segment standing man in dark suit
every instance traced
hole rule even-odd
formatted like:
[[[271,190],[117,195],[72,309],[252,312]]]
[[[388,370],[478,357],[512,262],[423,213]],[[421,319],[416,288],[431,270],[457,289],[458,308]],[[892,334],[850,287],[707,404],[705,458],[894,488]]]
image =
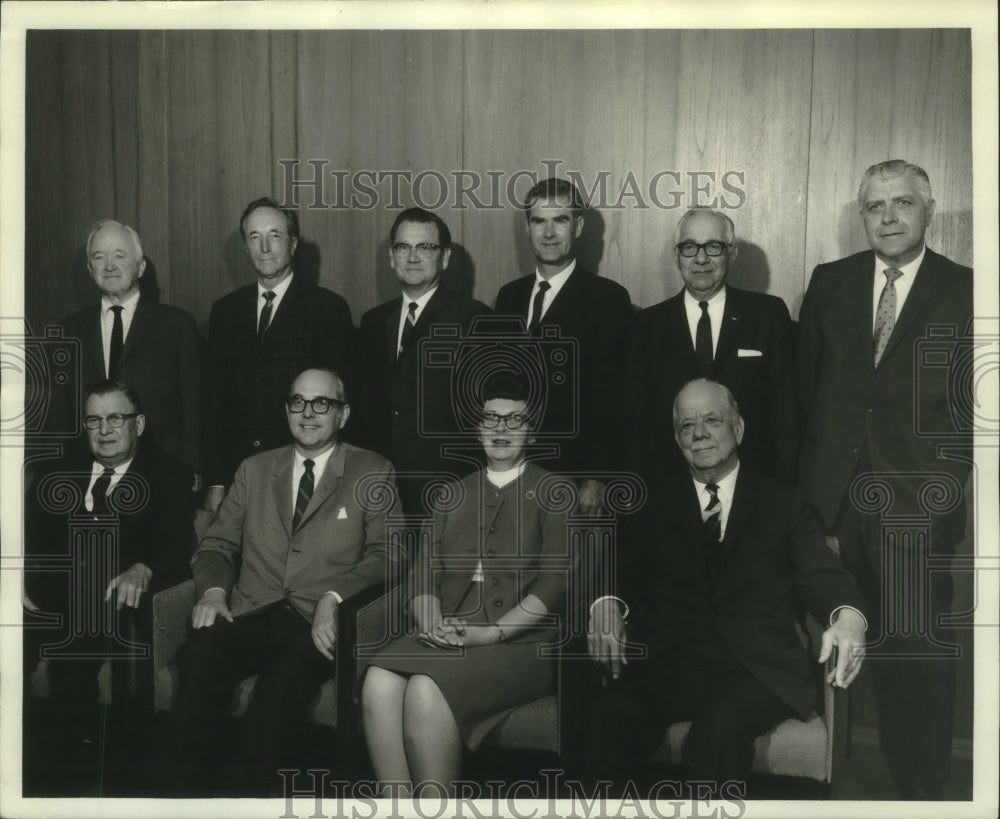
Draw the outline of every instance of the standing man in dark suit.
[[[86,242],[89,272],[101,294],[101,302],[63,320],[65,335],[81,341],[81,380],[68,388],[75,389],[108,378],[134,389],[146,409],[145,437],[185,463],[200,477],[200,423],[201,341],[193,317],[183,309],[159,303],[140,294],[140,281],[146,266],[142,245],[135,230],[114,220],[103,220],[93,227]]]
[[[879,642],[870,664],[879,716],[880,744],[897,787],[904,798],[940,798],[949,773],[955,698],[955,663],[945,646],[952,643],[951,631],[935,622],[951,610],[952,582],[948,571],[928,569],[927,557],[948,561],[965,532],[963,489],[969,470],[971,431],[960,427],[960,407],[950,401],[949,371],[970,359],[961,353],[972,315],[972,272],[927,248],[923,237],[936,208],[926,171],[900,159],[875,164],[864,173],[857,200],[871,250],[816,267],[808,286],[800,314],[798,387],[806,424],[800,462],[800,482],[829,535],[837,536],[843,558],[869,599],[869,610],[883,615],[873,632]],[[883,527],[897,517],[923,522],[923,531],[910,538],[884,537]],[[930,366],[920,349],[927,344],[948,348],[944,366]],[[873,479],[886,502],[877,509],[863,507],[872,501]],[[958,449],[963,460],[942,458],[945,444]],[[937,499],[927,496],[928,481],[939,491]],[[888,591],[905,587],[905,599]]]
[[[295,444],[252,456],[241,464],[232,486],[192,561],[198,601],[192,612],[193,633],[179,656],[178,757],[185,787],[193,793],[210,793],[219,766],[221,721],[238,680],[258,673],[253,699],[243,720],[242,736],[230,754],[222,776],[223,785],[238,796],[267,790],[305,721],[308,706],[333,671],[338,604],[368,586],[386,581],[397,556],[386,535],[386,518],[396,510],[393,466],[380,455],[339,442],[339,433],[351,413],[343,385],[335,372],[311,368],[298,375],[284,401],[286,417]]]
[[[116,637],[152,645],[152,627],[149,609],[152,594],[186,579],[195,541],[190,500],[191,468],[154,446],[138,446],[147,422],[136,391],[105,379],[85,389],[83,419],[90,455],[63,459],[35,480],[25,500],[25,543],[28,565],[25,577],[25,609],[62,615],[62,631],[40,628],[27,631],[25,666],[34,666],[42,644],[56,650],[48,664],[52,707],[62,712],[61,728],[68,741],[95,741],[108,725],[97,711],[99,668],[110,653],[114,705],[120,714],[128,703],[143,710],[152,708],[152,659],[131,658]],[[68,571],[52,571],[51,561],[56,560]],[[71,569],[62,559],[69,552]]]
[[[468,334],[473,318],[491,312],[487,306],[471,298],[452,293],[440,286],[441,275],[448,265],[451,253],[451,233],[442,218],[416,206],[399,213],[390,230],[389,262],[401,284],[402,296],[365,312],[361,322],[361,360],[358,438],[364,445],[389,458],[396,468],[402,504],[406,515],[429,515],[431,507],[424,503],[423,492],[435,472],[448,481],[468,473],[475,464],[443,455],[448,431],[458,432],[450,368],[421,367],[419,340],[430,337],[435,328],[451,327],[456,331],[455,344]]]
[[[676,471],[686,472],[686,465],[662,417],[683,383],[698,377],[711,378],[731,389],[746,420],[746,432],[740,446],[741,463],[791,482],[798,452],[797,418],[793,380],[792,324],[787,307],[779,297],[735,289],[725,281],[737,257],[734,226],[729,217],[718,211],[695,207],[681,217],[674,232],[674,257],[685,287],[673,297],[639,313],[632,334],[628,363],[626,407],[633,413],[631,458],[633,467],[645,475],[650,464],[660,465],[665,459]]]
[[[821,623],[831,623],[822,636],[821,664],[838,648],[837,664],[826,681],[846,688],[858,674],[864,654],[864,620],[859,589],[826,543],[821,529],[798,494],[789,486],[743,465],[737,451],[745,426],[731,393],[719,383],[700,379],[684,385],[673,405],[674,438],[690,468],[685,476],[663,468],[649,484],[649,500],[635,520],[628,560],[622,562],[624,600],[604,596],[591,605],[590,655],[621,680],[611,686],[601,721],[609,769],[627,773],[631,765],[657,750],[670,723],[692,720],[686,751],[691,779],[713,783],[716,796],[724,782],[745,782],[752,764],[754,739],[789,717],[807,718],[817,700],[815,668],[795,631],[797,605],[804,607]],[[635,611],[635,640],[647,644],[648,659],[622,666],[622,642],[625,632],[623,602]]]
[[[205,508],[214,513],[222,502],[225,487],[231,484],[236,468],[244,458],[290,442],[288,425],[280,408],[295,374],[310,366],[327,366],[345,374],[348,384],[353,373],[353,326],[348,305],[340,295],[307,282],[293,273],[293,257],[300,237],[296,212],[282,208],[273,200],[265,197],[249,203],[240,220],[240,230],[249,256],[256,270],[256,282],[238,289],[215,302],[210,313],[206,424],[207,485]]]
[[[545,409],[539,428],[540,437],[559,435],[559,455],[543,464],[553,472],[568,472],[579,480],[580,510],[587,515],[601,508],[604,482],[592,476],[623,467],[618,445],[605,431],[618,425],[621,416],[622,386],[627,339],[633,316],[629,294],[622,285],[582,269],[577,263],[575,245],[583,230],[585,205],[577,188],[566,179],[550,178],[533,185],[524,203],[529,241],[536,260],[535,272],[503,286],[496,297],[495,313],[523,317],[530,334],[541,338],[543,349],[552,331],[559,340],[576,343],[578,381],[571,377],[561,382],[550,377],[546,386]]]

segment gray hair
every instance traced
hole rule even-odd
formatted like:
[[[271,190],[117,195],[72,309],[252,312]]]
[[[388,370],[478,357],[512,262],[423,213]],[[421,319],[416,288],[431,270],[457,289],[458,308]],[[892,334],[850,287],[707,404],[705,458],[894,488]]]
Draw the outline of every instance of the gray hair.
[[[141,261],[144,257],[144,254],[140,238],[136,231],[132,227],[111,219],[107,219],[96,222],[91,229],[87,239],[86,248],[86,255],[89,263],[92,242],[97,232],[105,227],[117,227],[123,229],[129,235],[137,261]]]
[[[921,167],[907,162],[901,159],[894,159],[872,165],[864,173],[858,191],[858,204],[860,209],[864,207],[866,190],[871,180],[877,178],[883,181],[908,176],[912,178],[926,206],[932,199],[931,188],[928,175]]]
[[[698,378],[687,381],[678,391],[674,399],[672,407],[672,412],[673,424],[676,430],[679,419],[677,408],[677,402],[681,393],[690,386],[701,383],[712,385],[722,390],[727,406],[726,408],[727,420],[734,422],[740,415],[738,404],[731,391],[724,385],[719,382],[710,379],[702,378]]]
[[[725,214],[720,211],[704,207],[696,207],[690,209],[681,216],[676,225],[673,236],[673,245],[679,244],[678,243],[682,228],[687,219],[697,214],[706,214],[714,216],[722,220],[724,224],[725,240],[727,244],[735,244],[735,226],[731,219]]]

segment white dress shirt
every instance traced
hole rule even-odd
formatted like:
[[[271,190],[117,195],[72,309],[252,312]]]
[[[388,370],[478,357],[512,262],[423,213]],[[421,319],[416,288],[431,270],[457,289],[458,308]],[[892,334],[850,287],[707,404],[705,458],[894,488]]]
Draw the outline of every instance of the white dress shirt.
[[[268,327],[273,320],[279,306],[295,274],[293,273],[270,290],[275,296],[271,303],[271,316]],[[259,326],[260,317],[266,302],[263,296],[269,290],[257,282],[257,289],[258,293],[256,307],[256,319],[255,326]]]
[[[884,262],[876,256],[873,284],[872,317],[872,331],[874,335],[875,318],[881,294],[887,282],[884,271],[891,268],[899,271],[902,275],[897,278],[894,284],[896,295],[896,312],[894,318],[897,319],[914,281],[926,251],[926,244],[916,259],[904,265],[896,267]]]
[[[527,319],[528,327],[533,319],[534,303],[535,297],[539,291],[539,286],[542,281],[547,281],[550,286],[544,295],[542,306],[542,319],[557,295],[575,269],[577,260],[573,259],[565,268],[547,279],[536,269],[536,276],[534,285],[530,294]]]
[[[84,497],[84,503],[85,507],[88,512],[93,512],[94,508],[93,493],[93,488],[97,480],[104,472],[105,466],[97,461],[93,461],[92,468],[91,478]],[[114,466],[106,496],[110,495],[128,469],[134,457]]]
[[[414,312],[414,325],[418,321],[423,310],[438,288],[438,284],[418,298],[410,298],[404,292],[402,295],[402,303],[400,316],[397,333],[397,354],[400,350],[403,332],[407,319],[410,303],[415,302],[417,306]]]
[[[723,318],[726,299],[726,287],[724,286],[709,299],[707,310],[710,320],[711,328],[713,360],[716,352]],[[697,326],[702,314],[698,299],[696,298],[685,288],[684,295],[684,305],[693,348],[697,349]]]

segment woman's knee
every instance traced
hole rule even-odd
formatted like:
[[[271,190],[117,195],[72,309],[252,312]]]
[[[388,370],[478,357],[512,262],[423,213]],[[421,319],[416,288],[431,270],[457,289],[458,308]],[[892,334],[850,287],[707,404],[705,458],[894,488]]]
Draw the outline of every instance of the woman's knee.
[[[377,713],[401,702],[406,688],[406,678],[388,670],[373,666],[368,669],[362,687],[362,709],[365,714]]]

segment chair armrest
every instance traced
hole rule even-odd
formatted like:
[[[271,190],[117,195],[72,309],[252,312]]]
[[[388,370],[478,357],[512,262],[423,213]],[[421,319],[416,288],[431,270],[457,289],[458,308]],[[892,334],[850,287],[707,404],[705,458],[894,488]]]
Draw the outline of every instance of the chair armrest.
[[[187,635],[187,624],[196,601],[194,580],[190,579],[157,593],[152,597],[154,675],[161,669],[174,663],[178,648],[185,642]]]

